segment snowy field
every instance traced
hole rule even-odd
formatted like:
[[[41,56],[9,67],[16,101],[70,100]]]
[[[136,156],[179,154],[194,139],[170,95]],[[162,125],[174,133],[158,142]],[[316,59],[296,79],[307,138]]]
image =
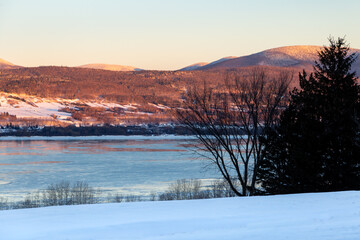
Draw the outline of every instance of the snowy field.
[[[64,108],[77,109],[79,105],[86,105],[92,107],[98,107],[106,109],[115,108],[121,108],[125,110],[132,110],[137,109],[136,104],[121,105],[115,102],[109,102],[102,100],[83,101],[78,99],[49,98],[43,98],[35,96],[24,94],[20,94],[0,92],[0,113],[6,112],[19,118],[30,118],[47,119],[51,118],[56,117],[57,120],[61,120],[69,122],[74,122],[74,119],[71,118],[72,114],[67,112],[62,111]],[[154,105],[156,107],[160,109],[164,109],[164,106]]]
[[[85,239],[160,240],[177,240],[181,239],[198,240],[202,239],[207,240],[243,239],[250,240],[258,239],[275,240],[285,239],[300,240],[313,239],[318,240],[327,239],[356,240],[360,239],[360,191],[349,191],[347,192],[284,195],[256,197],[158,202],[145,202],[110,204],[72,206],[0,211],[0,239],[8,240],[15,239],[38,240],[47,239]]]

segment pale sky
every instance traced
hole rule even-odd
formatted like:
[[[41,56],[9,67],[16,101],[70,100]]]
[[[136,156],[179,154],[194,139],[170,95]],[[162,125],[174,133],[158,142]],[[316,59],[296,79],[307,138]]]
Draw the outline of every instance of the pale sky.
[[[243,56],[276,47],[295,45],[326,45],[328,36],[345,37],[352,48],[360,48],[360,0],[246,0],[127,0],[0,0],[0,58],[22,66],[56,65],[67,66],[75,66],[92,63],[100,63],[128,65],[146,69],[175,70],[197,62],[210,62],[226,56]]]

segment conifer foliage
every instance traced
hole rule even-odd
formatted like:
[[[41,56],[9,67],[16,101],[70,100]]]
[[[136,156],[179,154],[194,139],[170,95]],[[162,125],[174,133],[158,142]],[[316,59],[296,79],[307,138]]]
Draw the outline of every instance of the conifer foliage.
[[[264,191],[271,194],[282,193],[312,192],[360,189],[360,117],[360,89],[355,76],[355,72],[351,72],[351,67],[358,56],[349,53],[350,49],[343,38],[334,39],[330,38],[330,46],[322,49],[318,54],[319,60],[315,62],[314,72],[308,76],[305,71],[299,74],[300,89],[294,89],[291,93],[290,104],[283,113],[279,124],[276,128],[270,129],[265,139],[264,158],[259,170],[259,183]]]

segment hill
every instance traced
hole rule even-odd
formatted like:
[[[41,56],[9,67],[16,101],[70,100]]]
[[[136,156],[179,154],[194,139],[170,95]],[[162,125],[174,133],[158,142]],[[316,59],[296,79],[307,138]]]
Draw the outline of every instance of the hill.
[[[198,62],[200,63],[196,63],[183,68],[178,71],[190,71],[198,69],[203,66],[210,64],[206,62]]]
[[[300,69],[305,69],[311,71],[315,60],[317,60],[317,52],[323,47],[317,46],[309,46],[291,46],[275,48],[267,50],[257,53],[246,56],[238,57],[230,57],[230,59],[224,58],[206,65],[195,68],[198,70],[207,70],[224,69],[254,66],[262,66],[285,67],[294,67]],[[354,64],[353,70],[360,74],[360,57]],[[360,56],[360,49],[351,49],[350,53],[354,53]]]
[[[230,57],[225,57],[209,63],[205,62],[196,63],[183,68],[178,71],[186,71],[199,70],[199,69],[207,67],[208,68],[218,63],[235,58],[237,58],[233,56],[228,56]]]
[[[100,69],[102,70],[119,71],[140,71],[144,69],[137,68],[132,66],[116,65],[106,64],[96,63],[94,64],[89,64],[78,66],[80,68]]]
[[[225,80],[228,76],[248,76],[249,71],[255,68],[262,68],[270,75],[276,75],[282,71],[289,71],[293,73],[296,80],[296,74],[304,69],[312,71],[312,66],[317,58],[316,52],[322,47],[314,46],[295,46],[270,49],[262,52],[242,57],[231,57],[223,58],[208,64],[200,63],[188,67],[178,71],[138,71],[133,67],[127,67],[116,65],[85,65],[81,67],[60,67],[54,66],[26,68],[13,65],[5,61],[1,61],[10,69],[0,69],[0,126],[11,124],[30,125],[47,125],[52,124],[59,126],[74,124],[84,125],[113,124],[171,123],[175,121],[172,110],[181,106],[187,91],[191,88],[201,88],[206,80],[207,86],[220,93],[226,91]],[[354,64],[354,68],[360,75],[360,57]],[[360,50],[352,48],[351,52],[359,54]],[[291,87],[295,86],[299,83],[294,81]]]
[[[272,66],[287,67],[299,66],[302,67],[307,67],[308,64],[312,65],[317,58],[317,53],[321,48],[317,46],[292,46],[290,47],[283,47],[266,50],[261,52],[246,56],[235,58],[217,63],[210,66],[206,66],[202,69],[226,68],[243,67],[247,66],[262,65]]]
[[[179,107],[186,89],[203,83],[203,79],[207,79],[210,86],[221,88],[224,84],[224,73],[220,71],[211,72],[159,71],[109,71],[96,69],[48,66],[50,67],[43,67],[0,70],[0,125],[15,124],[22,123],[26,125],[43,125],[44,120],[48,125],[50,121],[57,125],[78,123],[83,125],[102,124],[106,123],[110,124],[165,123],[173,122],[172,108]],[[16,114],[17,120],[13,120]]]
[[[201,88],[206,80],[207,85],[220,93],[226,91],[225,79],[230,75],[246,76],[256,66],[226,69],[218,69],[203,71],[112,71],[84,68],[48,66],[44,67],[9,69],[0,70],[0,126],[12,125],[33,126],[59,126],[76,125],[129,124],[168,124],[176,121],[173,114],[173,109],[181,107],[188,88]],[[303,69],[297,68],[290,68],[262,66],[267,72],[269,77],[282,71],[290,71],[295,73]]]
[[[240,239],[257,240],[270,239],[283,240],[287,239],[298,240],[308,239],[325,240],[352,240],[359,239],[360,233],[359,223],[360,195],[359,191],[316,193],[268,196],[215,199],[153,202],[144,202],[53,207],[0,211],[0,231],[2,239],[22,240],[69,239],[75,240],[86,239],[130,239],[145,240],[155,239],[178,240],[190,239],[205,240],[227,240]]]
[[[21,68],[21,66],[15,65],[7,61],[0,58],[0,69],[12,69]]]

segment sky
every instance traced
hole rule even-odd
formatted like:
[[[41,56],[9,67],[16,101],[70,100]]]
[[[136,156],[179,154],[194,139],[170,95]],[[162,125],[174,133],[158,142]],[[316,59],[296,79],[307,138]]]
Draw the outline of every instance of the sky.
[[[345,37],[352,48],[360,48],[359,0],[250,0],[123,0],[0,0],[0,58],[22,66],[42,66],[46,65],[75,66],[93,63],[101,63],[127,65],[145,69],[162,70],[175,70],[197,62],[210,62],[228,56],[242,56],[277,47],[295,45],[326,45],[328,36]]]

